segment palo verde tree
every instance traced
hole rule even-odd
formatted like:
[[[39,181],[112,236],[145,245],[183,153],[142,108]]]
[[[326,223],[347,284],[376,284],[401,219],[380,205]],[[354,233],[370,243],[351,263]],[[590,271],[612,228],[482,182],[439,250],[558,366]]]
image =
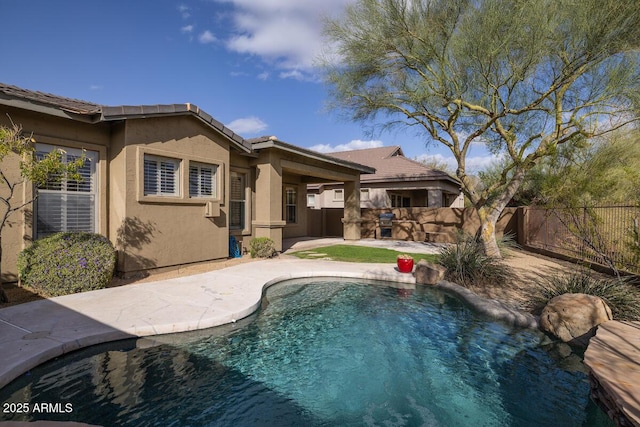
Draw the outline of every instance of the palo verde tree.
[[[383,128],[399,125],[409,127],[425,137],[425,143],[442,144],[450,150],[457,162],[456,174],[464,193],[476,210],[481,223],[479,235],[487,255],[500,257],[495,238],[495,225],[499,216],[520,185],[527,173],[540,159],[555,155],[559,147],[571,145],[624,126],[636,120],[640,93],[640,10],[636,0],[356,0],[340,18],[326,20],[325,32],[333,53],[323,61],[324,74],[330,89],[334,107],[344,110],[353,120],[378,123]],[[474,186],[465,164],[472,143],[482,143],[493,153],[506,158],[498,180],[481,191]]]
[[[78,169],[83,166],[85,160],[83,156],[71,161],[65,161],[62,150],[53,150],[45,156],[36,156],[35,147],[35,141],[32,135],[24,135],[20,126],[11,122],[11,126],[0,125],[0,266],[2,259],[2,231],[8,223],[10,216],[33,202],[35,198],[24,198],[21,190],[29,181],[38,186],[65,176],[71,180],[78,181],[82,179],[78,173]],[[0,268],[0,303],[9,302],[6,293],[2,287],[1,272]]]

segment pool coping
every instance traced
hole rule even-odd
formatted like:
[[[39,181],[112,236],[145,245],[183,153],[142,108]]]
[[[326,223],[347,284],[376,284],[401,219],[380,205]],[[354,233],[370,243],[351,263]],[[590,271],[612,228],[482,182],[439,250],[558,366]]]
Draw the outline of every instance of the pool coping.
[[[196,275],[139,284],[135,284],[36,301],[0,309],[0,334],[4,359],[0,367],[0,388],[37,366],[53,358],[92,345],[123,339],[201,330],[231,323],[251,315],[260,307],[264,290],[276,283],[292,279],[320,277],[336,277],[386,281],[416,286],[414,274],[401,273],[391,264],[351,263],[321,260],[273,259],[252,262]],[[440,282],[436,287],[458,296],[479,312],[518,327],[537,327],[534,317],[494,300],[487,300],[460,286],[449,282]]]

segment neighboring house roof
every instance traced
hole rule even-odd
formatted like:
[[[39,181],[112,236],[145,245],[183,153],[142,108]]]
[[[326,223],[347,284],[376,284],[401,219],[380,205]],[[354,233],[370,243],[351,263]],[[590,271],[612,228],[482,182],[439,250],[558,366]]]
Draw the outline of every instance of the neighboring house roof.
[[[371,174],[375,173],[375,168],[363,164],[358,162],[350,161],[347,159],[339,159],[334,156],[320,153],[290,144],[281,141],[274,136],[262,136],[262,137],[247,139],[246,141],[251,144],[252,150],[258,150],[270,148],[276,148],[305,156],[305,157],[312,158],[340,166],[346,167],[357,170],[362,174]],[[367,175],[361,175],[362,177]]]
[[[235,148],[247,153],[251,151],[251,146],[245,139],[228,128],[194,104],[143,105],[133,106],[107,106],[37,91],[33,91],[6,84],[0,82],[0,104],[36,111],[56,116],[92,123],[147,117],[181,115],[191,114],[202,121],[207,125],[227,138]]]
[[[419,162],[406,158],[403,153],[401,147],[397,146],[392,146],[388,147],[384,147],[329,153],[330,156],[340,159],[358,163],[375,168],[376,172],[373,174],[361,175],[361,183],[389,182],[431,180],[443,180],[458,184],[458,180],[443,171],[431,168]]]

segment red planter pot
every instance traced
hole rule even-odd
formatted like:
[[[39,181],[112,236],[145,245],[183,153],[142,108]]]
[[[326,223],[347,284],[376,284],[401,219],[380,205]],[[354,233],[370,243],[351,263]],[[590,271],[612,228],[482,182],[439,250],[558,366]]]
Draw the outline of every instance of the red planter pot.
[[[399,271],[405,273],[411,273],[413,269],[414,264],[414,260],[412,259],[397,259],[397,266]]]

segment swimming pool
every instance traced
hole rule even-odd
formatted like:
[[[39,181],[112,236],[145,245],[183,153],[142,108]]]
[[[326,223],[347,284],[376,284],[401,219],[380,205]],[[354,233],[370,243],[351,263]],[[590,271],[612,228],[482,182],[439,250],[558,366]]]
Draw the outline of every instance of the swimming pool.
[[[614,424],[590,401],[588,380],[578,356],[568,354],[565,347],[549,344],[543,335],[533,330],[515,330],[479,317],[453,297],[430,288],[399,289],[381,284],[317,279],[279,283],[265,291],[262,308],[250,319],[203,333],[160,337],[169,343],[138,349],[135,341],[122,342],[65,356],[40,368],[0,390],[0,400],[6,404],[29,403],[28,413],[3,413],[1,419],[67,419],[102,425],[218,426],[223,425],[332,426],[336,425],[461,426],[606,426]],[[55,405],[35,412],[33,406],[45,403]]]

